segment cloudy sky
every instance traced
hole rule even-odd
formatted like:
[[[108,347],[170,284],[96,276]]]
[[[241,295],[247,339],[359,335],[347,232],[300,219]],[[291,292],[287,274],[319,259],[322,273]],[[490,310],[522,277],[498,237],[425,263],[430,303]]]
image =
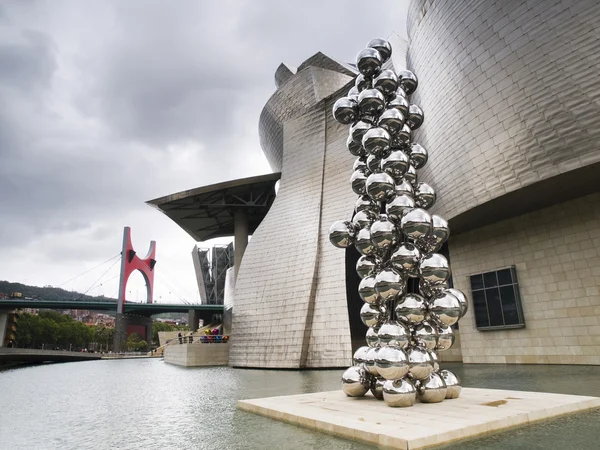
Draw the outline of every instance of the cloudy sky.
[[[371,38],[405,34],[407,0],[369,2],[342,0],[306,0],[293,3],[279,0],[161,1],[138,0],[66,1],[7,0],[0,3],[0,279],[36,285],[54,285],[95,295],[117,295],[118,265],[111,261],[72,281],[68,280],[120,253],[123,226],[131,226],[136,250],[143,255],[150,240],[157,240],[156,301],[199,301],[190,254],[195,241],[163,214],[146,205],[145,201],[171,193],[226,180],[271,172],[259,146],[257,127],[260,111],[274,90],[273,72],[282,61],[296,67],[318,50],[339,60],[351,61]],[[129,300],[145,301],[141,274],[129,281]]]

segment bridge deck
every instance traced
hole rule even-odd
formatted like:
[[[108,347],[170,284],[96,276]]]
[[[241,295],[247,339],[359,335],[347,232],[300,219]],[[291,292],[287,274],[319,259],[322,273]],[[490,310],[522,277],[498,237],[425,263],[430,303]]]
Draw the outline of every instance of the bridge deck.
[[[48,350],[31,349],[11,348],[0,348],[0,363],[7,362],[66,362],[92,360],[96,360],[101,359],[102,355],[91,353]]]

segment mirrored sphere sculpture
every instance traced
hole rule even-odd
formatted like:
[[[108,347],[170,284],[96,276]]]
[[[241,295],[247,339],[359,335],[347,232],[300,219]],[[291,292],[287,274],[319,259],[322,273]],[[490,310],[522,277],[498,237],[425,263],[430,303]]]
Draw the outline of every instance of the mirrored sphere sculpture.
[[[355,232],[354,226],[351,222],[347,221],[337,221],[330,227],[329,232],[329,239],[331,243],[335,246],[339,248],[345,248],[349,246],[353,243]]]
[[[350,98],[346,97],[342,97],[335,102],[333,108],[333,113],[334,117],[339,123],[344,124],[349,124],[353,123],[356,119],[358,115],[358,105],[356,101]]]
[[[367,256],[371,255],[375,253],[377,248],[373,244],[371,240],[370,230],[367,228],[363,228],[358,231],[355,236],[354,243],[356,249],[363,255]]]
[[[383,400],[383,384],[387,381],[383,378],[379,377],[376,378],[374,377],[371,382],[371,386],[370,390],[374,397],[380,400]]]
[[[424,120],[424,114],[421,108],[418,105],[410,104],[407,117],[406,122],[411,129],[414,130],[418,129],[422,124]]]
[[[409,346],[407,353],[409,364],[409,372],[415,379],[419,380],[427,378],[433,371],[433,362],[428,352],[424,347],[418,346]]]
[[[430,299],[429,312],[432,318],[439,324],[443,326],[450,326],[455,324],[459,319],[461,310],[459,301],[456,297],[446,290],[439,293],[434,297]]]
[[[368,153],[372,154],[376,156],[380,156],[389,149],[390,143],[391,138],[389,133],[384,128],[380,127],[373,127],[364,134],[362,141],[362,145]]]
[[[363,171],[358,170],[353,172],[350,181],[352,189],[357,195],[362,195],[366,193],[366,183],[367,177]]]
[[[462,291],[459,290],[454,288],[448,288],[447,291],[458,299],[460,304],[460,317],[462,318],[466,313],[468,309],[468,303],[467,299],[465,295]]]
[[[377,334],[378,334],[379,342],[381,346],[392,346],[402,348],[408,345],[411,336],[408,328],[404,325],[395,321],[384,323],[380,328]]]
[[[371,128],[370,124],[364,121],[360,120],[353,125],[350,129],[350,135],[354,143],[362,147],[362,139],[365,133]]]
[[[433,206],[436,200],[436,196],[435,192],[431,186],[423,182],[418,183],[414,193],[417,206],[424,209],[428,209]]]
[[[427,378],[418,381],[416,387],[419,400],[424,403],[437,403],[441,402],[446,398],[447,388],[445,381],[438,373],[431,373]]]
[[[364,303],[361,309],[360,314],[361,319],[365,325],[369,327],[373,327],[379,324],[380,320],[384,314],[385,309],[384,306],[378,306],[368,303]]]
[[[363,256],[358,259],[356,266],[356,270],[359,276],[363,278],[367,276],[373,272],[376,267],[376,261],[374,257]]]
[[[370,116],[374,116],[379,115],[383,111],[385,104],[385,99],[383,95],[379,90],[375,89],[366,89],[359,94],[358,103],[358,108],[361,114]]]
[[[375,362],[379,375],[387,380],[395,380],[403,377],[409,372],[409,365],[407,356],[405,351],[399,347],[385,346],[378,350]]]
[[[369,211],[375,213],[379,213],[380,209],[379,205],[373,201],[372,201],[370,197],[366,195],[358,197],[357,201],[355,205],[355,212],[364,211]],[[368,221],[372,222],[374,219]],[[364,226],[359,227],[363,228]]]
[[[392,46],[387,40],[378,38],[377,39],[373,39],[367,44],[367,48],[373,48],[380,53],[382,59],[382,63],[388,61],[391,56],[392,52]]]
[[[398,320],[408,325],[412,325],[412,326],[420,324],[425,318],[427,311],[427,306],[424,298],[417,294],[409,293],[399,298],[395,310],[396,315]]]
[[[406,407],[413,406],[416,401],[416,390],[412,382],[405,378],[403,378],[396,380],[388,380],[383,383],[383,398],[386,404],[391,407]]]
[[[450,326],[438,326],[438,339],[437,344],[435,350],[439,351],[443,351],[449,349],[453,344],[455,339],[453,331]]]
[[[413,338],[414,342],[418,345],[422,346],[428,350],[433,350],[436,348],[438,340],[438,334],[437,325],[431,323],[427,321],[423,321],[418,325],[414,327]]]
[[[354,216],[352,220],[354,227],[358,230],[367,228],[368,229],[371,225],[379,216],[372,211],[367,209],[362,210],[357,212]]]
[[[373,87],[379,90],[387,97],[395,93],[398,87],[398,79],[396,75],[393,70],[386,69],[381,71],[373,80]],[[410,114],[410,107],[409,112]]]
[[[415,208],[404,216],[401,220],[401,227],[402,231],[409,239],[416,240],[425,237],[431,232],[432,226],[432,219],[428,212],[420,208]]]
[[[367,352],[371,349],[367,346],[362,346],[356,350],[353,356],[353,365],[358,366],[359,366],[365,363],[366,359]]]
[[[394,192],[394,187],[395,187],[393,179],[386,173],[373,173],[367,178],[366,183],[366,190],[369,195],[373,200],[378,201],[382,201],[386,199],[391,196]]]
[[[398,110],[405,118],[408,113],[409,109],[409,103],[406,96],[400,95],[396,95],[393,99],[388,102],[387,107],[389,108]]]
[[[423,258],[419,266],[419,276],[421,280],[423,280],[429,284],[433,285],[445,283],[450,278],[450,268],[447,259],[442,255],[438,253],[435,253]]]
[[[412,94],[416,90],[418,86],[418,81],[416,75],[412,72],[408,70],[403,70],[398,73],[400,87],[402,87],[408,95]]]
[[[435,351],[430,350],[428,352],[431,358],[433,365],[434,370],[435,372],[439,371],[439,362],[437,354]]]
[[[366,340],[369,347],[377,347],[379,344],[378,332],[378,328],[370,327],[367,331],[366,336]]]
[[[425,166],[428,160],[428,154],[425,148],[420,145],[421,144],[416,143],[412,143],[411,146],[410,156],[410,160],[411,164],[416,168],[414,169],[419,169]]]
[[[395,195],[393,199],[386,203],[386,212],[390,220],[398,224],[405,214],[411,211],[416,206],[412,196],[405,194],[401,194],[399,195]]]
[[[363,278],[359,284],[358,292],[363,301],[367,303],[372,304],[378,303],[379,299],[379,295],[375,289],[375,275],[368,275]]]
[[[448,370],[442,370],[438,373],[443,379],[446,385],[447,389],[445,399],[454,399],[459,397],[462,389],[460,379],[452,372]]]
[[[370,89],[373,87],[372,84],[372,78],[370,77],[366,77],[362,74],[360,74],[356,77],[355,82],[355,86],[357,93],[357,95],[360,95],[360,92],[364,91],[366,89]]]
[[[391,108],[384,111],[379,118],[378,126],[386,130],[392,136],[396,134],[401,130],[404,125],[405,119],[402,113],[399,110]]]
[[[421,253],[415,245],[407,242],[407,243],[400,244],[392,254],[390,260],[394,268],[395,268],[402,273],[406,273],[410,277],[418,277],[418,269],[421,258]]]
[[[375,282],[375,289],[381,298],[385,301],[392,299],[396,296],[404,292],[405,286],[405,281],[403,278],[398,272],[391,268],[385,268],[376,275]]]
[[[370,382],[364,369],[359,366],[352,366],[345,371],[342,376],[342,390],[347,396],[354,397],[361,397],[365,395],[370,388]]]
[[[381,160],[381,169],[387,173],[391,176],[396,180],[400,180],[408,168],[409,163],[409,159],[407,155],[401,150],[393,150],[386,157]]]
[[[381,55],[378,51],[373,48],[367,48],[358,53],[356,61],[356,65],[361,74],[368,77],[373,75],[377,73],[380,69],[383,61]]]
[[[394,224],[388,220],[387,215],[380,215],[379,219],[373,222],[370,228],[371,235],[371,239],[374,245],[381,249],[385,250],[395,243],[396,237],[396,228]]]
[[[380,375],[375,364],[375,360],[376,360],[379,349],[379,347],[370,347],[370,350],[367,352],[364,364],[364,366],[367,372],[372,375],[376,376]]]

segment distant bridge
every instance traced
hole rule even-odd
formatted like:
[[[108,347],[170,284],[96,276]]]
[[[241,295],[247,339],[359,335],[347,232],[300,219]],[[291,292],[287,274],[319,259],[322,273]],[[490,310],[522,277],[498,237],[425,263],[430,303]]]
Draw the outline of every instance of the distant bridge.
[[[35,362],[39,363],[46,362],[67,362],[91,360],[97,360],[101,359],[101,355],[92,353],[65,351],[46,350],[34,349],[10,348],[0,348],[0,363],[17,362]]]

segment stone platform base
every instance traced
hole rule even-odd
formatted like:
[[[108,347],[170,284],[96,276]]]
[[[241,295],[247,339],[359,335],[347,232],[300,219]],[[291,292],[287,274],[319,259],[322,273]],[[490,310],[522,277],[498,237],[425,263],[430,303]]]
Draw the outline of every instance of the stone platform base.
[[[369,394],[362,398],[349,398],[339,391],[276,397],[239,401],[237,408],[342,437],[377,445],[403,449],[417,449],[475,436],[569,413],[600,407],[600,398],[545,393],[468,388],[464,388],[459,399],[446,400],[437,404],[426,404],[418,403],[408,408],[392,408]]]
[[[175,344],[166,346],[164,350],[164,362],[166,363],[188,367],[213,366],[228,365],[229,349],[229,343],[207,344],[203,344],[199,342],[190,344]]]

